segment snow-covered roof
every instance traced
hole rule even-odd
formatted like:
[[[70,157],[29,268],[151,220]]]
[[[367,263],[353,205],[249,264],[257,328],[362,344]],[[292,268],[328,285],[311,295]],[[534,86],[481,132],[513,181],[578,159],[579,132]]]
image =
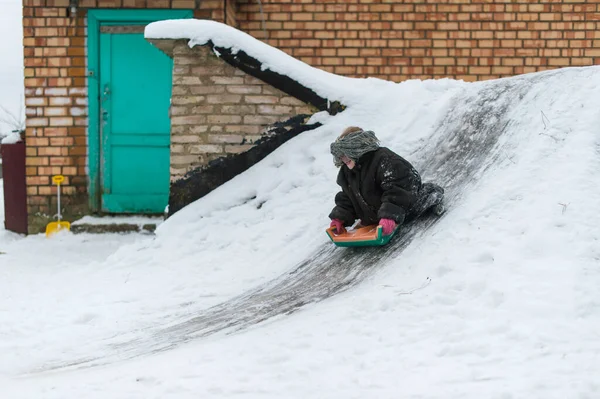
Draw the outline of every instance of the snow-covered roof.
[[[216,47],[231,49],[231,53],[236,54],[241,51],[260,62],[262,70],[269,70],[282,75],[287,76],[300,84],[312,90],[318,95],[330,101],[339,101],[343,104],[349,106],[357,102],[357,98],[366,90],[377,90],[395,83],[375,78],[352,78],[340,76],[311,66],[295,58],[280,50],[252,37],[246,33],[222,23],[209,20],[187,19],[179,19],[154,22],[145,27],[145,39],[187,39],[190,47],[205,45],[211,43]]]

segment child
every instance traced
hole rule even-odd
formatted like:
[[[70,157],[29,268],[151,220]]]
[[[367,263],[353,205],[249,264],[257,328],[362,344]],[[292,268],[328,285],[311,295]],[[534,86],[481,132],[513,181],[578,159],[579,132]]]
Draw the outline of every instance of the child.
[[[430,183],[422,184],[420,175],[410,163],[389,149],[381,146],[373,131],[366,131],[358,127],[348,127],[330,146],[336,167],[341,167],[336,182],[342,189],[335,197],[335,206],[330,214],[331,224],[339,235],[345,231],[345,226],[350,226],[359,218],[362,225],[380,224],[384,235],[390,235],[397,226],[416,218],[431,208],[439,216],[444,210],[442,203],[444,190],[440,186]]]

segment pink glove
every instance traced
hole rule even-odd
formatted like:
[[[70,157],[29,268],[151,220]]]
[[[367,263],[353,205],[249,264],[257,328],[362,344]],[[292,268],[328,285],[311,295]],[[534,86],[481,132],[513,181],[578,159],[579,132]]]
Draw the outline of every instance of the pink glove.
[[[337,234],[341,234],[345,232],[345,229],[342,221],[338,219],[332,219],[330,226],[331,227],[335,227],[336,231]]]
[[[395,220],[383,218],[379,220],[379,225],[382,226],[382,231],[383,235],[387,235],[391,234],[394,230],[396,226]]]

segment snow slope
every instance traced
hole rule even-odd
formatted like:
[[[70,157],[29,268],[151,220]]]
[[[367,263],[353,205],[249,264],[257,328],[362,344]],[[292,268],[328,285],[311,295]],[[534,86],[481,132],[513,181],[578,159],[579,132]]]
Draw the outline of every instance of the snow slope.
[[[65,235],[52,248],[63,255],[48,259],[41,236],[2,242],[6,255],[0,255],[0,387],[7,398],[195,398],[200,397],[347,398],[593,398],[599,395],[600,343],[600,294],[600,217],[596,211],[600,198],[599,67],[563,69],[486,82],[418,81],[372,86],[361,82],[362,93],[346,111],[333,117],[317,114],[324,126],[287,142],[259,164],[173,216],[159,227],[156,237],[128,236],[129,244],[109,241],[102,252],[72,253],[83,244],[78,236]],[[384,144],[412,161],[427,179],[446,186],[448,213],[436,223],[411,230],[407,242],[379,255],[373,251],[364,256],[330,246],[324,232],[335,193],[335,168],[328,150],[329,143],[349,124],[374,129]],[[305,285],[284,285],[286,292],[276,291],[277,284],[296,279]],[[229,329],[232,314],[249,322]],[[346,269],[347,288],[334,285]]]

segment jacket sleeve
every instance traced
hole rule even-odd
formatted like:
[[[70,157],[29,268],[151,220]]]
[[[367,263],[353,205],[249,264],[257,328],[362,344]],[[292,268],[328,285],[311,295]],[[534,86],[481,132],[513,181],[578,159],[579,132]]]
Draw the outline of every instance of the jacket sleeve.
[[[338,192],[335,197],[335,206],[329,215],[329,219],[337,219],[341,220],[344,224],[344,226],[348,226],[353,224],[357,218],[352,202],[347,194],[343,190],[344,187],[348,187],[344,176],[341,169],[337,179],[337,183],[342,187],[342,191]]]
[[[336,206],[334,207],[329,216],[330,219],[337,219],[341,220],[344,224],[344,226],[348,226],[353,224],[357,217],[354,208],[350,199],[347,194],[341,191],[336,194],[335,199]]]
[[[419,188],[421,184],[420,176],[412,166],[399,158],[386,157],[382,159],[377,171],[377,178],[383,193],[381,199],[382,203],[378,211],[378,217],[392,219],[398,224],[402,224],[410,207],[416,202]]]

